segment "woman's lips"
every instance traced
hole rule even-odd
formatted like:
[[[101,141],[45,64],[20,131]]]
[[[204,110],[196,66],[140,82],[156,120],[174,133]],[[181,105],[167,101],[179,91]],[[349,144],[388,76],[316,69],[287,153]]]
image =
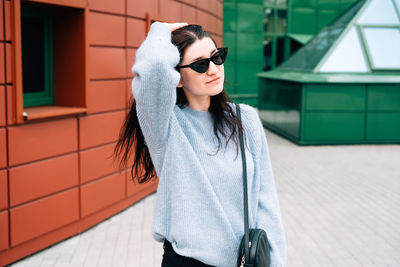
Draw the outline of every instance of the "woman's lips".
[[[219,80],[221,77],[218,77],[210,81],[206,82],[208,84]]]

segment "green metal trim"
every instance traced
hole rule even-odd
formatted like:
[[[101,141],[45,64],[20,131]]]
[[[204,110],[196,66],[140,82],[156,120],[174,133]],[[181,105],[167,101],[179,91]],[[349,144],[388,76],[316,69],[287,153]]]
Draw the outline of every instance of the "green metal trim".
[[[307,104],[307,84],[302,84],[302,86],[301,91],[302,89],[301,96],[301,102],[300,100],[301,106],[300,116],[299,135],[299,140],[301,141],[303,138],[305,134],[305,125],[306,121],[304,117],[305,117],[306,108]]]
[[[44,91],[36,93],[23,93],[23,103],[24,107],[28,107],[44,105],[50,105],[54,104],[54,69],[53,62],[54,58],[53,49],[53,36],[52,19],[48,11],[44,9],[38,10],[40,9],[32,8],[25,7],[21,9],[21,16],[26,17],[41,19],[44,25],[44,79]]]
[[[275,35],[272,42],[272,69],[276,68],[277,62],[277,38]],[[274,25],[273,31],[274,29],[274,34],[278,33],[277,32],[277,26],[278,16],[276,10],[274,13],[274,22],[273,27]],[[275,2],[276,4],[276,1]]]
[[[368,90],[368,86],[365,86],[365,95],[364,112],[364,132],[363,139],[366,140],[367,140],[368,120]]]
[[[298,143],[294,141],[295,143],[299,145],[307,146],[314,145],[343,145],[362,144],[400,144],[400,141],[395,139],[383,140],[348,140],[350,141],[343,140],[337,141],[339,140],[315,140],[309,139],[307,140],[303,140],[299,142]],[[288,138],[292,141],[293,141],[292,139]],[[276,132],[279,134],[281,133]]]
[[[235,1],[235,10],[236,10],[235,14],[236,20],[235,35],[234,40],[235,38],[235,53],[234,72],[235,74],[233,78],[233,84],[234,82],[232,89],[233,92],[237,92],[237,83],[238,85],[237,78],[237,69],[236,67],[238,63],[237,64],[238,52],[238,37],[239,33],[238,26],[239,17],[238,13],[238,3],[239,2]]]
[[[361,27],[360,25],[356,25],[356,31],[359,38],[360,43],[362,47],[362,52],[365,62],[367,62],[367,64],[368,72],[371,73],[372,71],[371,67],[372,61],[371,63],[370,58],[367,51],[366,42],[365,37],[361,29]]]
[[[363,25],[357,25],[360,29],[361,36],[363,45],[365,45],[365,47],[364,47],[367,53],[368,57],[368,61],[370,65],[370,69],[376,71],[399,71],[399,68],[377,68],[374,64],[373,60],[372,59],[372,55],[367,40],[366,42],[365,31],[364,33],[365,28],[399,28],[399,32],[400,30],[400,25],[393,25],[395,26],[388,25],[390,26],[384,25],[381,26],[377,25],[367,25],[369,26]]]
[[[284,39],[284,47],[283,58],[283,62],[287,60],[290,57],[291,53],[291,41],[289,37],[285,36]]]
[[[291,26],[292,25],[288,22],[291,21],[292,21],[292,12],[288,12],[291,10],[292,10],[292,2],[293,1],[289,0],[287,2],[287,11],[288,9],[287,16],[286,31],[287,33],[291,32],[291,29],[289,29]]]
[[[389,83],[396,84],[400,84],[400,76],[396,73],[386,73],[380,72],[376,73],[364,73],[366,74],[358,73],[313,73],[291,72],[285,71],[273,70],[271,71],[258,73],[257,76],[260,78],[265,78],[277,80],[291,81],[295,82],[310,83],[352,83],[350,84],[358,83],[383,83],[387,84]]]
[[[315,35],[303,34],[298,34],[288,33],[287,36],[299,42],[304,45],[310,41],[314,36]]]
[[[392,0],[393,5],[396,13],[398,16],[399,22],[400,20],[400,6],[398,6],[396,1],[394,0]]]
[[[285,131],[277,127],[272,124],[268,123],[264,121],[262,121],[262,123],[263,127],[268,129],[273,132],[286,138],[295,143],[300,144],[301,144],[301,140],[299,137],[299,139],[291,135]]]
[[[272,52],[271,50],[272,57],[271,62],[272,60],[271,68],[274,69],[276,68],[277,54],[277,38],[275,37],[273,37],[272,42]]]
[[[268,37],[272,38],[279,37],[285,37],[286,35],[287,34],[274,33],[268,32],[266,32],[263,34],[265,39],[265,37],[269,38]]]
[[[265,1],[264,4],[264,8],[270,8],[280,10],[286,10],[288,9],[287,5],[286,7],[284,6],[278,5],[277,0],[275,0],[274,3],[275,4],[269,5],[270,4],[265,4]]]
[[[400,24],[389,24],[385,25],[369,24],[357,24],[360,26],[364,28],[400,28]]]

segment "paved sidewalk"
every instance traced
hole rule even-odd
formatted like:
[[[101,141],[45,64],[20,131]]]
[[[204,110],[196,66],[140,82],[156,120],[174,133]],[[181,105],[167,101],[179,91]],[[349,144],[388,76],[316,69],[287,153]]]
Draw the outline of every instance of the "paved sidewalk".
[[[330,266],[352,267],[359,266],[400,266],[400,145],[357,145],[335,146],[310,146],[300,147],[266,130],[281,207],[284,225],[287,233],[288,253],[288,267],[315,266],[321,267]],[[65,266],[103,266],[160,267],[162,255],[162,244],[154,241],[151,236],[151,225],[156,195],[152,194],[143,200],[108,220],[101,223],[85,232],[24,259],[9,266],[17,267],[54,266],[60,267]]]

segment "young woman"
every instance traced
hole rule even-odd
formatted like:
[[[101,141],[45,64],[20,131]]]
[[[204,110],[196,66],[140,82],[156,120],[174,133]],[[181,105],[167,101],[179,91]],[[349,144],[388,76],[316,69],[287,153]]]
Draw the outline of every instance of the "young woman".
[[[157,202],[153,224],[153,237],[160,242],[164,242],[164,252],[162,266],[207,266],[232,267],[236,265],[239,244],[243,236],[243,201],[242,168],[238,138],[238,127],[242,128],[245,135],[248,179],[249,211],[249,228],[263,228],[268,234],[271,251],[271,266],[284,266],[286,258],[285,238],[265,134],[256,110],[248,105],[241,104],[242,124],[238,121],[233,103],[228,101],[223,88],[224,80],[224,69],[223,64],[227,54],[227,48],[217,48],[211,36],[199,26],[182,23],[167,24],[157,22],[152,25],[147,37],[136,53],[136,61],[132,69],[136,76],[133,80],[132,89],[135,98],[122,130],[115,151],[116,155],[122,155],[122,162],[126,164],[133,150],[132,176],[141,183],[158,176]]]

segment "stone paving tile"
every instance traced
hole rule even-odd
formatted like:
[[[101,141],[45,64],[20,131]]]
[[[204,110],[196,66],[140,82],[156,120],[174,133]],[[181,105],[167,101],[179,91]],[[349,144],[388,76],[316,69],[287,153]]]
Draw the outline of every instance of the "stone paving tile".
[[[286,230],[288,250],[288,267],[316,266],[367,267],[400,266],[400,145],[351,145],[329,146],[298,146],[266,130],[275,178],[282,211],[283,222]],[[14,267],[57,266],[57,267],[78,266],[86,267],[93,266],[159,267],[162,259],[162,244],[154,241],[151,235],[151,227],[156,198],[154,193],[124,211],[78,235],[10,265]]]

